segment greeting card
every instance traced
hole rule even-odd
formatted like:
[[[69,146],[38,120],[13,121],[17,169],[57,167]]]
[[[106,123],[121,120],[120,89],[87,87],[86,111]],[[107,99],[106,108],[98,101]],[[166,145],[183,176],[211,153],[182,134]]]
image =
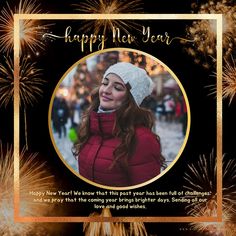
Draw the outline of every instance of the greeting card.
[[[0,73],[1,150],[0,154],[1,222],[0,231],[2,235],[167,235],[234,235],[235,195],[235,156],[233,111],[235,103],[235,7],[233,1],[205,1],[174,3],[167,1],[154,2],[137,0],[129,1],[69,1],[65,2],[20,0],[1,2],[0,31],[1,58]]]

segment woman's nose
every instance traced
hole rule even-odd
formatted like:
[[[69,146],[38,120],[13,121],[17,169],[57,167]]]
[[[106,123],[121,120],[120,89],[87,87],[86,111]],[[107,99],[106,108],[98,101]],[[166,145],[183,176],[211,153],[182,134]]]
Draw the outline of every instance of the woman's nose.
[[[105,86],[103,91],[106,93],[111,93],[112,86],[111,85],[107,85],[106,88]]]

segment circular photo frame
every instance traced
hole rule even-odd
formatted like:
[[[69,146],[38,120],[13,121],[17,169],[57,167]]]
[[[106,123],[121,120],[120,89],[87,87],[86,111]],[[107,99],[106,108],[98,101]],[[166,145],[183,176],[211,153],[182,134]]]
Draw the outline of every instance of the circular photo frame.
[[[180,157],[186,145],[190,129],[190,109],[187,95],[180,81],[170,68],[158,59],[142,51],[126,48],[110,48],[90,54],[73,64],[65,73],[54,90],[50,103],[48,115],[49,132],[54,147],[58,155],[68,169],[81,179],[97,187],[114,190],[124,190],[142,187],[155,181],[169,171]],[[140,83],[139,78],[143,77],[143,72],[151,84],[144,80]],[[150,92],[147,97],[146,91]],[[123,91],[124,97],[120,96]]]

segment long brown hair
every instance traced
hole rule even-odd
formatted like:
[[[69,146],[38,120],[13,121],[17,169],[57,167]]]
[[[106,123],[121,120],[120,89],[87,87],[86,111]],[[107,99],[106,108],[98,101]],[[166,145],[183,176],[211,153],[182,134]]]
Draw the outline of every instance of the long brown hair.
[[[116,112],[116,117],[113,129],[114,136],[118,137],[121,141],[117,148],[113,152],[114,156],[114,160],[110,168],[111,168],[119,162],[126,170],[128,166],[128,158],[135,152],[136,143],[135,128],[138,126],[143,126],[151,130],[155,124],[155,118],[152,112],[148,109],[137,106],[130,92],[128,90],[125,101],[122,104],[120,108]],[[91,103],[89,108],[83,115],[81,124],[78,131],[79,135],[78,142],[74,145],[73,149],[73,153],[76,157],[79,155],[80,151],[83,146],[87,141],[90,135],[89,128],[89,116],[92,111],[97,111],[99,104],[99,88],[97,88],[91,92]],[[161,167],[165,167],[165,158],[161,155],[160,160]],[[156,137],[159,141],[159,137],[155,134]]]

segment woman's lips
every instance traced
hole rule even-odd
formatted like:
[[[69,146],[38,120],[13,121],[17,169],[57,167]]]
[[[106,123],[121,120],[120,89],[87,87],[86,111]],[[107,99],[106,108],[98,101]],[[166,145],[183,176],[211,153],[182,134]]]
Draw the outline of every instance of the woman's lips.
[[[102,100],[105,101],[111,101],[112,99],[106,96],[102,95]]]

